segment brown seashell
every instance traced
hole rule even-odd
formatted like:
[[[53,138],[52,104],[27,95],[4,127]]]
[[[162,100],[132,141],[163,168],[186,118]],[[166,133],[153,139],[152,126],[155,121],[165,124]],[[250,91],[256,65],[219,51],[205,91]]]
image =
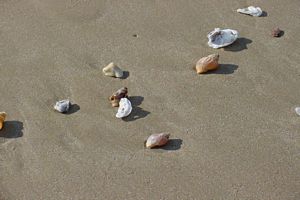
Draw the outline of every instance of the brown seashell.
[[[274,37],[280,37],[282,33],[282,30],[278,29],[280,28],[275,28],[274,30],[273,28],[271,35]]]
[[[219,55],[217,54],[212,54],[206,57],[201,58],[196,64],[196,72],[199,74],[204,73],[210,70],[214,70],[218,68],[219,64],[218,65]]]
[[[118,107],[119,105],[120,99],[122,98],[126,98],[128,97],[127,92],[128,94],[128,90],[127,87],[123,87],[121,88],[114,93],[111,97],[109,97],[110,102],[111,100],[112,107]]]
[[[149,136],[146,142],[146,147],[148,148],[159,147],[165,145],[169,140],[169,138],[170,134],[164,133],[161,133],[157,134],[153,134]]]
[[[0,112],[0,130],[3,128],[4,122],[7,115],[5,112]]]

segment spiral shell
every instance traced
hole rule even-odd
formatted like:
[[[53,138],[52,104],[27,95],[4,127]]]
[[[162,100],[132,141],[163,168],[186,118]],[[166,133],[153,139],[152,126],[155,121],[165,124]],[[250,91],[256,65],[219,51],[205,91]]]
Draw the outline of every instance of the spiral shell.
[[[7,115],[5,112],[0,112],[0,130],[3,128],[4,122]]]
[[[128,91],[127,87],[123,87],[121,88],[114,93],[113,94],[113,95],[109,97],[110,102],[111,100],[112,107],[119,107],[119,103],[121,98],[126,98],[128,97],[127,93],[128,95]]]
[[[214,70],[218,68],[219,64],[218,65],[219,55],[217,54],[212,54],[206,57],[201,58],[197,63],[196,66],[196,72],[199,74],[204,73],[210,70]]]

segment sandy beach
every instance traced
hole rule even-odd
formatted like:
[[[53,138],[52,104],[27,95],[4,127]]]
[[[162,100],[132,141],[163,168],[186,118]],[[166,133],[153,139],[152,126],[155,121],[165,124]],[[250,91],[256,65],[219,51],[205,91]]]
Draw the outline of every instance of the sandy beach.
[[[0,110],[9,114],[0,135],[0,200],[58,200],[63,199],[102,200],[160,200],[300,200],[300,118],[293,109],[300,105],[300,22],[300,0],[243,1],[235,0],[222,1],[216,0],[167,0],[163,1],[135,0],[1,0],[0,5],[0,95]],[[238,29],[240,37],[234,44],[226,48],[214,49],[207,45],[207,34],[216,27]],[[115,117],[117,109],[111,107],[108,97],[119,88],[127,86],[133,110],[130,116],[122,120]],[[192,69],[198,59],[213,53],[220,54],[220,69],[200,76]],[[150,134],[166,132],[171,134],[169,145],[156,149],[146,149],[143,142]],[[103,76],[101,69],[112,61],[126,71],[124,80]],[[69,98],[74,105],[70,113],[62,114],[54,111],[53,106],[56,101]],[[236,9],[251,6],[260,6],[266,13],[261,17],[253,17],[237,13]],[[270,31],[277,26],[285,32],[281,38],[273,38]]]

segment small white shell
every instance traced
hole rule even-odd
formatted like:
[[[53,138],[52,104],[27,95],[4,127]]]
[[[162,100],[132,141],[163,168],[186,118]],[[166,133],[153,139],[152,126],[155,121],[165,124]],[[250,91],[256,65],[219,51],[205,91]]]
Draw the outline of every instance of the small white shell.
[[[300,107],[296,107],[295,110],[295,112],[298,113],[296,114],[300,116]]]
[[[54,109],[58,111],[59,112],[63,113],[68,112],[68,111],[70,107],[70,101],[68,100],[62,100],[57,102],[56,101],[56,105],[55,103]]]
[[[121,98],[119,104],[118,113],[117,111],[116,117],[119,118],[127,117],[131,112],[132,110],[132,106],[130,101],[126,98]]]
[[[114,77],[120,78],[123,77],[123,71],[116,65],[112,62],[110,64],[103,68],[103,71],[104,75]]]
[[[207,36],[209,40],[208,43],[209,46],[213,48],[219,48],[227,46],[231,44],[237,40],[239,34],[238,33],[236,30],[229,29],[225,29],[221,30],[220,28],[215,28],[214,31],[210,32]]]
[[[260,7],[248,6],[250,7],[245,8],[237,9],[237,12],[244,14],[250,15],[258,17],[262,15],[263,12]]]

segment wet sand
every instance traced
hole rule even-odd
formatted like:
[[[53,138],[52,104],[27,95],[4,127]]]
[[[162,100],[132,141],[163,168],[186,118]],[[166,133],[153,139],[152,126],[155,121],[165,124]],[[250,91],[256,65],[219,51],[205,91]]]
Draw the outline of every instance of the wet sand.
[[[121,1],[69,0],[42,1],[38,0],[2,0],[0,4],[0,92],[0,111],[7,111],[8,117],[4,129],[0,131],[0,200],[29,199],[181,199],[252,199],[293,200],[300,199],[300,118],[294,113],[294,108],[300,105],[300,41],[297,36],[300,31],[299,0],[247,1],[190,0],[150,1],[125,0]],[[133,114],[124,120],[115,119],[116,109],[111,108],[108,98],[113,92],[123,86],[129,87],[129,95],[134,106]],[[206,35],[216,27],[237,29],[241,38],[230,47],[216,50],[208,47]],[[219,53],[221,66],[219,70],[203,75],[198,75],[191,69],[198,59],[212,53]],[[169,145],[160,149],[148,150],[143,147],[143,141],[149,134],[169,131],[172,140]],[[126,79],[116,79],[103,76],[102,68],[112,61],[128,72]],[[267,12],[265,17],[253,17],[236,13],[236,9],[250,5],[259,6]],[[75,105],[70,113],[64,115],[53,111],[54,101],[69,98]],[[271,30],[276,27],[285,31],[282,38],[271,38]]]

